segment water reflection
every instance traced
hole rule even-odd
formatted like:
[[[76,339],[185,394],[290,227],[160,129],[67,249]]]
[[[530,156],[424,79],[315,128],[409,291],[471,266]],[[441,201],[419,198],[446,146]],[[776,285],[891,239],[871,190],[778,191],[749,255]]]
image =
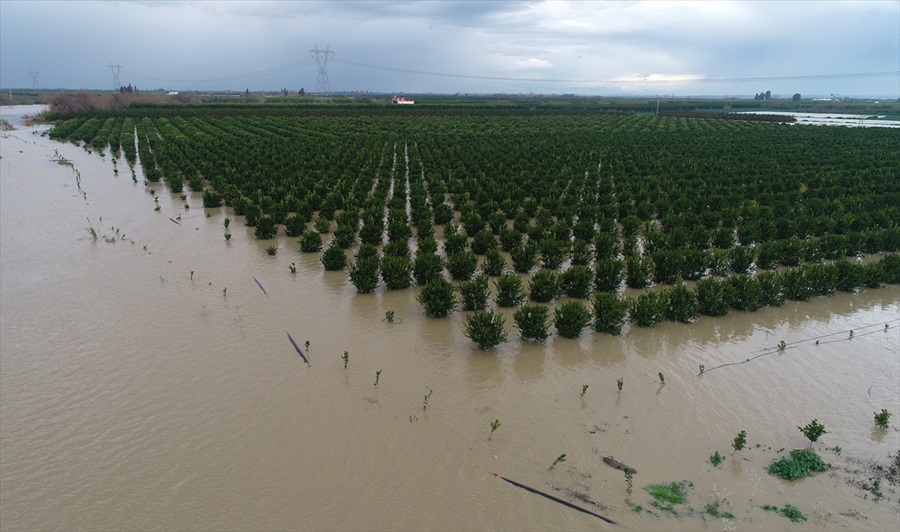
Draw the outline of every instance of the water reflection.
[[[526,382],[536,380],[544,375],[544,368],[547,357],[546,352],[547,348],[545,344],[541,343],[532,343],[520,341],[512,362],[512,368],[514,372],[522,381]]]

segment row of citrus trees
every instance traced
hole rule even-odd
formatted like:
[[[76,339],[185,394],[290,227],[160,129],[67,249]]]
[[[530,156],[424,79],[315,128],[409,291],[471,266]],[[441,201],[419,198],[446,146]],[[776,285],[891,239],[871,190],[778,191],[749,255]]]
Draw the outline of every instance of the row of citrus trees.
[[[693,279],[709,285],[729,276],[762,284],[781,267],[848,270],[841,258],[900,249],[900,181],[900,149],[897,136],[883,130],[799,127],[674,118],[588,115],[486,116],[443,116],[262,117],[180,116],[85,118],[59,123],[51,135],[96,147],[115,136],[126,153],[136,145],[147,181],[163,180],[174,193],[185,185],[202,193],[205,207],[229,206],[264,240],[282,233],[299,239],[301,251],[320,252],[324,233],[335,232],[322,257],[326,269],[348,268],[348,276],[361,293],[371,291],[382,281],[390,290],[426,283],[434,274],[469,283],[482,256],[485,273],[499,275],[509,268],[537,279],[564,278],[569,297],[621,290],[622,282],[635,289]],[[814,275],[805,273],[793,279],[819,294]],[[359,245],[356,261],[348,261],[345,250]],[[862,278],[882,279],[869,270]],[[730,308],[724,291],[719,300]]]

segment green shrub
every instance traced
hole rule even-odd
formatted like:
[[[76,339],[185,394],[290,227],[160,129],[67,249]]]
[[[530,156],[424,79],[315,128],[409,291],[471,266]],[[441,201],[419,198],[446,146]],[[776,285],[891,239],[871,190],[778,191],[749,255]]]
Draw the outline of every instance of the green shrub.
[[[594,295],[593,302],[594,330],[598,332],[603,332],[615,335],[620,334],[625,321],[630,304],[628,300],[623,299],[613,293],[607,292],[598,292]]]
[[[262,240],[272,239],[277,235],[278,229],[272,217],[268,216],[260,216],[257,221],[256,227],[254,233],[257,239]]]
[[[326,218],[321,216],[314,222],[314,227],[317,232],[321,234],[328,234],[331,230],[331,226],[330,221]]]
[[[710,252],[709,263],[710,273],[718,277],[726,277],[731,269],[730,250],[719,249],[715,249]]]
[[[385,254],[381,262],[381,276],[388,289],[401,289],[408,288],[412,283],[412,274],[413,266],[409,259],[404,257]]]
[[[574,265],[561,273],[560,278],[560,282],[563,294],[569,297],[583,299],[590,297],[591,288],[594,278],[593,272],[586,266]]]
[[[596,259],[594,271],[594,289],[598,292],[609,292],[613,293],[617,292],[623,278],[624,262],[620,260],[612,258]]]
[[[418,295],[417,299],[424,309],[427,317],[438,318],[445,317],[456,308],[457,303],[454,286],[440,276],[436,276],[428,282],[426,286],[422,288]]]
[[[514,307],[519,305],[527,299],[522,280],[517,274],[508,272],[500,275],[495,283],[496,290],[497,294],[495,300],[496,304],[500,307]]]
[[[617,235],[606,232],[598,232],[595,236],[593,242],[596,261],[616,259],[621,251],[621,244]]]
[[[708,268],[710,260],[710,255],[707,251],[696,249],[688,249],[684,251],[684,258],[680,272],[680,274],[684,279],[693,280],[698,280],[704,275]]]
[[[462,300],[463,310],[469,311],[478,310],[485,310],[489,296],[488,279],[484,274],[479,274],[469,281],[464,281],[459,284],[458,289]]]
[[[575,240],[572,245],[571,264],[574,266],[588,266],[590,263],[593,256],[593,251],[589,243],[584,240]]]
[[[889,420],[893,413],[883,408],[880,413],[878,412],[874,412],[874,418],[875,422],[880,428],[887,429],[889,426]]]
[[[418,284],[424,285],[434,278],[441,276],[443,269],[443,259],[435,253],[431,252],[425,252],[420,248],[413,263],[413,274]]]
[[[626,273],[625,279],[628,286],[637,289],[644,288],[650,285],[651,276],[654,270],[654,265],[652,261],[649,257],[642,257],[634,254],[628,256],[625,261]]]
[[[559,276],[554,272],[550,270],[541,268],[535,273],[529,283],[529,298],[533,301],[546,303],[560,296]]]
[[[376,248],[370,244],[362,244],[359,249],[355,261],[348,267],[348,277],[359,293],[371,293],[377,286],[379,281],[380,267],[380,259]]]
[[[320,260],[326,270],[331,271],[337,271],[342,270],[346,267],[347,259],[345,252],[333,239],[331,243],[326,249]]]
[[[467,316],[465,322],[465,335],[477,345],[480,349],[489,350],[508,340],[507,334],[504,329],[504,320],[503,316],[494,310],[485,311],[477,311]]]
[[[881,281],[886,284],[900,284],[900,255],[896,254],[890,254],[885,256],[878,262],[880,267],[882,276]]]
[[[668,300],[667,296],[664,292],[652,291],[648,291],[643,293],[635,299],[632,300],[629,315],[631,322],[639,326],[646,327],[652,327],[662,322],[665,317],[668,304]]]
[[[384,221],[380,218],[369,218],[364,223],[359,232],[360,241],[364,244],[375,246],[381,245],[382,243],[384,232]]]
[[[750,270],[755,259],[755,248],[747,246],[737,246],[729,250],[729,255],[731,271],[740,274],[747,274]]]
[[[438,244],[436,240],[432,235],[427,237],[423,237],[418,239],[417,244],[417,253],[437,253],[438,248]]]
[[[727,314],[731,306],[732,296],[730,290],[730,286],[727,281],[721,281],[714,278],[705,278],[697,282],[696,289],[697,297],[699,305],[699,313],[704,315],[713,316],[723,316]]]
[[[298,215],[294,214],[286,217],[284,224],[285,235],[292,237],[297,237],[301,235],[306,228],[306,222]]]
[[[317,252],[322,250],[322,240],[321,236],[317,231],[308,230],[303,233],[299,242],[299,247],[302,252]]]
[[[799,268],[788,268],[781,273],[784,294],[787,299],[798,301],[808,301],[813,297],[814,292],[804,274],[806,270],[801,267]]]
[[[444,252],[447,257],[460,253],[465,252],[468,241],[466,237],[457,233],[453,233],[445,235],[444,246]]]
[[[761,293],[761,301],[763,305],[780,306],[784,304],[785,300],[783,289],[782,279],[780,273],[773,271],[766,271],[755,275],[760,285]]]
[[[863,266],[863,285],[869,288],[878,288],[882,286],[882,280],[885,276],[881,262],[871,262]]]
[[[834,263],[837,270],[837,281],[836,288],[841,291],[848,292],[855,292],[859,287],[863,285],[864,279],[864,268],[862,265],[849,262],[845,258],[841,258]]]
[[[476,270],[478,260],[476,255],[470,252],[460,251],[448,257],[446,267],[451,276],[455,280],[466,280],[470,279]]]
[[[384,246],[382,250],[384,255],[398,257],[410,260],[411,256],[411,253],[408,241],[404,240],[392,240]]]
[[[807,517],[797,508],[789,504],[787,504],[781,509],[780,513],[784,516],[788,518],[793,522],[797,523],[798,522],[807,521]]]
[[[501,275],[506,267],[506,262],[503,256],[499,250],[495,248],[493,248],[486,251],[482,267],[485,274],[492,277],[496,277]]]
[[[549,310],[546,306],[533,304],[525,304],[514,313],[513,318],[521,336],[525,341],[540,342],[544,342],[549,335],[548,321]]]
[[[532,243],[517,246],[511,249],[510,254],[514,270],[521,273],[528,273],[536,265],[537,261],[538,249],[536,245]]]
[[[731,306],[737,310],[746,311],[755,311],[763,305],[763,289],[758,279],[743,274],[739,274],[728,279],[729,289],[732,295]]]
[[[206,208],[218,208],[222,203],[222,198],[214,191],[210,189],[205,189],[202,195],[203,206]]]
[[[836,266],[832,264],[825,264],[816,263],[812,264],[805,264],[801,266],[804,281],[809,287],[813,295],[818,296],[831,295],[836,291],[838,280],[838,271]]]
[[[699,305],[696,294],[687,288],[684,284],[682,280],[678,278],[674,287],[666,291],[668,302],[666,317],[670,320],[682,323],[690,323],[696,320],[699,309]]]
[[[580,336],[582,331],[591,321],[591,314],[587,307],[580,301],[570,300],[558,306],[554,310],[554,325],[560,336],[567,338],[576,338]]]
[[[501,230],[499,237],[501,247],[503,251],[509,252],[516,247],[522,244],[522,233],[515,229],[505,228]]]
[[[816,442],[821,436],[827,433],[823,424],[818,423],[817,419],[813,419],[810,423],[802,427],[798,426],[797,428],[812,442]]]
[[[806,477],[811,476],[813,472],[824,472],[829,468],[824,462],[815,452],[804,449],[795,449],[790,452],[790,459],[783,457],[771,464],[768,469],[768,473],[791,481]]]
[[[562,264],[568,257],[571,245],[568,241],[553,239],[548,239],[541,242],[540,247],[542,267],[551,270],[556,270],[560,268]]]
[[[483,229],[475,234],[471,243],[471,251],[477,255],[483,255],[490,250],[497,250],[497,243],[496,238],[490,229]]]
[[[354,245],[356,241],[356,231],[351,226],[345,225],[338,225],[333,234],[333,241],[342,249],[347,249]]]
[[[677,278],[681,273],[684,263],[684,252],[681,250],[663,250],[652,253],[651,257],[654,268],[653,273],[653,278],[656,283],[674,284]]]

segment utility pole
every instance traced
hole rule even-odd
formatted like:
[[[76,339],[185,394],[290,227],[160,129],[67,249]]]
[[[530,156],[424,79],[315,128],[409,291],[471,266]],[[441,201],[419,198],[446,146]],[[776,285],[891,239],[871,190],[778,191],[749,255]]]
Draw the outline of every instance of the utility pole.
[[[309,51],[310,55],[315,57],[318,68],[318,72],[315,102],[331,102],[332,98],[326,69],[328,60],[335,54],[330,50],[330,46],[326,46],[324,50],[319,49],[316,44],[313,49]]]
[[[39,73],[41,72],[32,70],[28,72],[30,74],[33,81],[33,89],[37,89],[39,88],[38,77]]]
[[[114,91],[118,91],[121,86],[119,75],[120,71],[124,66],[120,64],[113,64],[111,63],[107,65],[113,75],[113,81]]]

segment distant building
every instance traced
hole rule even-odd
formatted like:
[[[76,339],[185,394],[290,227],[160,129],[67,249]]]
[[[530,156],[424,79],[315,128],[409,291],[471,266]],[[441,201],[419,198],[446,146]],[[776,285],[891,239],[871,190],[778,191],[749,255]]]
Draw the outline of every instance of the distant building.
[[[415,103],[415,101],[411,99],[408,99],[404,97],[400,97],[394,96],[391,100],[393,104],[407,104],[411,105]]]

